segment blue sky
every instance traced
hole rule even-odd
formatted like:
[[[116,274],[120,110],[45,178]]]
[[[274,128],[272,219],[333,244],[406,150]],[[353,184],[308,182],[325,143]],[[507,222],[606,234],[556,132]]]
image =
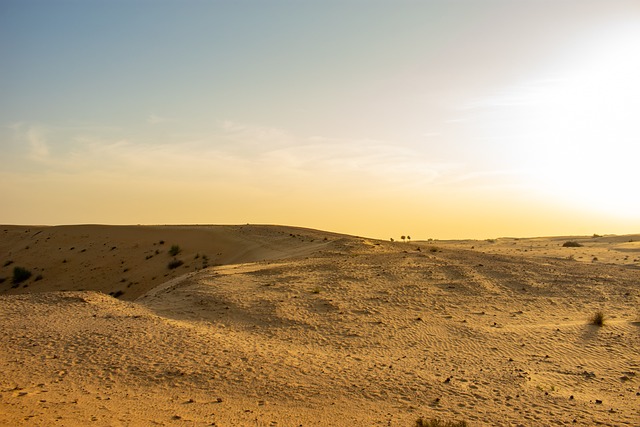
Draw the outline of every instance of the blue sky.
[[[414,238],[624,232],[639,232],[640,202],[634,196],[639,180],[640,112],[640,3],[636,1],[455,0],[435,1],[4,1],[0,3],[0,195],[7,202],[0,223],[276,223],[307,226],[378,237],[410,233]]]

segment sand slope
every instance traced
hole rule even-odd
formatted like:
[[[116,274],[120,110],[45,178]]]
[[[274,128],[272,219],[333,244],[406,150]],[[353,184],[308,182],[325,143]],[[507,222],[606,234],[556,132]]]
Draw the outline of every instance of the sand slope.
[[[633,264],[578,261],[529,248],[526,254],[507,250],[512,241],[472,242],[391,243],[311,231],[258,227],[256,236],[246,236],[244,241],[275,240],[268,250],[257,250],[271,259],[221,265],[188,274],[146,290],[133,302],[119,300],[97,292],[50,292],[0,296],[0,363],[7,374],[0,379],[0,425],[119,425],[320,426],[411,426],[419,416],[466,420],[472,425],[591,425],[634,426],[640,423],[640,270]],[[608,316],[604,328],[588,324],[588,317],[599,309]],[[556,248],[558,241],[542,238],[541,248]]]
[[[329,233],[292,227],[252,226],[120,226],[83,225],[48,227],[0,226],[0,280],[5,277],[5,282],[0,284],[0,291],[10,294],[62,290],[94,290],[108,293],[122,291],[121,299],[132,300],[158,285],[172,278],[210,266],[255,261],[311,253],[325,242],[322,240],[336,235]],[[10,280],[14,266],[25,267],[33,273],[31,280],[13,289]],[[179,267],[170,271],[166,266],[174,258],[185,262]],[[182,251],[174,257],[167,253],[173,245],[178,245]],[[34,280],[40,274],[43,280]]]

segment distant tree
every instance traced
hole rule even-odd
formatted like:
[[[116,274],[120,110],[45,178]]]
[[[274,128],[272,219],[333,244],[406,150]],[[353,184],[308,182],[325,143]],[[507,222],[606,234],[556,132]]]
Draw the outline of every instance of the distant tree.
[[[401,238],[401,240],[405,241],[406,240],[406,236],[404,235],[402,235]]]
[[[390,238],[390,241],[393,242],[394,242],[394,238]]]
[[[409,242],[411,239],[411,238],[408,234],[407,239]]]

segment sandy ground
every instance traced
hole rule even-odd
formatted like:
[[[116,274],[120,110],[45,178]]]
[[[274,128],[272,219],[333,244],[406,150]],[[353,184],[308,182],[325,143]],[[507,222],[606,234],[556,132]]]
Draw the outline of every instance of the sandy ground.
[[[386,242],[290,227],[260,226],[144,227],[28,227],[0,226],[0,289],[0,425],[193,426],[412,426],[418,417],[465,420],[472,426],[640,425],[640,255],[639,236],[571,237],[477,241]],[[25,267],[35,273],[18,287],[10,280],[14,266]],[[169,271],[169,247],[180,244],[182,267]],[[591,325],[588,318],[600,309],[607,316],[604,327]],[[568,240],[581,242],[582,248],[561,247]],[[122,291],[118,299],[107,294]]]

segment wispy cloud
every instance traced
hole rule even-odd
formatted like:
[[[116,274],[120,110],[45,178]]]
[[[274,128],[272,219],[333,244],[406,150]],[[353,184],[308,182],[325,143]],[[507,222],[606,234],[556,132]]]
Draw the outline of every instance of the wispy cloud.
[[[35,127],[30,127],[26,132],[26,137],[29,144],[30,150],[30,157],[37,160],[43,160],[49,158],[49,147],[46,141],[45,135],[42,129]]]
[[[503,88],[485,96],[473,99],[462,106],[462,110],[492,109],[497,108],[506,108],[542,105],[554,100],[551,97],[558,93],[558,88],[567,82],[567,78],[553,77],[549,77],[533,80]]]
[[[147,118],[146,122],[151,125],[157,125],[165,123],[173,123],[177,121],[175,118],[172,118],[158,115],[154,113],[152,113],[147,116]]]
[[[15,122],[6,126],[13,131],[13,138],[16,143],[21,146],[27,158],[32,161],[43,162],[48,161],[50,156],[50,147],[47,138],[49,131],[47,127],[41,125],[37,125],[24,122]]]
[[[25,159],[38,162],[35,169],[68,175],[87,176],[112,176],[116,179],[126,176],[132,179],[162,182],[208,183],[211,188],[239,186],[260,189],[265,192],[300,191],[341,191],[347,188],[363,193],[391,193],[405,190],[418,193],[429,188],[457,186],[459,182],[472,179],[471,168],[458,161],[436,161],[418,147],[406,146],[395,141],[349,138],[332,138],[319,135],[306,137],[295,135],[283,129],[254,125],[227,120],[218,123],[214,128],[193,133],[189,138],[171,137],[159,141],[153,138],[144,138],[139,135],[126,135],[122,132],[94,132],[58,128],[44,132],[45,126],[20,125],[29,149],[25,154]]]

